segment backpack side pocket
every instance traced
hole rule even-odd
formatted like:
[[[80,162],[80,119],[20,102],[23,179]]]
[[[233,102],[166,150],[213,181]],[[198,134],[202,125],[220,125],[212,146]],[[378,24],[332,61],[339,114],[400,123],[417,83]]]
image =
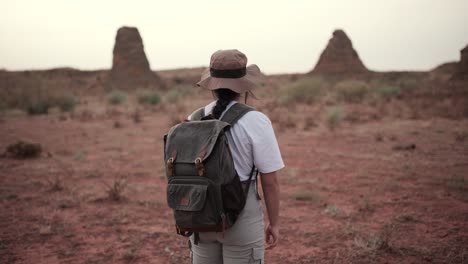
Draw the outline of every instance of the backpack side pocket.
[[[246,195],[239,178],[237,174],[230,182],[221,186],[222,193],[223,199],[223,206],[227,217],[229,227],[234,224],[245,205],[246,201]]]

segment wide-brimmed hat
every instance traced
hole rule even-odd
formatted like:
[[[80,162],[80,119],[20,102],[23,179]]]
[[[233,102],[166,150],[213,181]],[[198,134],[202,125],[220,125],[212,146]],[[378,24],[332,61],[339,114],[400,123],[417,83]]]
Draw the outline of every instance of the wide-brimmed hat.
[[[258,66],[254,64],[247,66],[247,59],[246,55],[235,49],[230,50],[218,50],[211,56],[210,67],[202,73],[201,79],[197,84],[197,86],[210,90],[214,90],[222,88],[226,88],[241,94],[249,92],[254,97],[256,96],[252,93],[252,89],[256,88],[260,82],[263,76]]]

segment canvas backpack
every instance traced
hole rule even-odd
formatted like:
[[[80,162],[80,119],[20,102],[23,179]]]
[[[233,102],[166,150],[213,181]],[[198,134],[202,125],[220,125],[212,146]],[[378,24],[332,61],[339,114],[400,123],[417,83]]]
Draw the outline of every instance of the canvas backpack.
[[[221,120],[204,117],[204,108],[200,108],[192,114],[191,121],[183,122],[172,127],[164,138],[164,156],[166,164],[166,174],[168,182],[166,195],[169,207],[173,209],[177,233],[184,236],[195,234],[197,239],[199,232],[223,232],[234,224],[245,205],[248,189],[256,168],[252,168],[246,190],[244,190],[235,168],[226,133],[243,115],[254,109],[246,105],[238,103],[228,109]]]

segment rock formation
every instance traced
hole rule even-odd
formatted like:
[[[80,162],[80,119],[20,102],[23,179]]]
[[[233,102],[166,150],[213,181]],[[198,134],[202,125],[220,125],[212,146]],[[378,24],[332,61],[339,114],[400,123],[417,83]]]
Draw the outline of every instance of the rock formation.
[[[162,83],[159,77],[155,73],[151,71],[150,66],[145,54],[142,39],[137,28],[131,27],[121,27],[117,32],[115,44],[113,52],[113,63],[110,75],[110,84],[112,89],[135,89],[147,87],[160,87]]]
[[[468,45],[460,51],[460,61],[458,62],[456,71],[454,75],[453,74],[453,79],[459,79],[468,80]]]
[[[322,53],[315,67],[312,72],[314,73],[335,75],[333,74],[355,74],[366,73],[368,71],[360,59],[357,53],[354,49],[351,41],[343,30],[334,30],[333,35],[325,49]]]

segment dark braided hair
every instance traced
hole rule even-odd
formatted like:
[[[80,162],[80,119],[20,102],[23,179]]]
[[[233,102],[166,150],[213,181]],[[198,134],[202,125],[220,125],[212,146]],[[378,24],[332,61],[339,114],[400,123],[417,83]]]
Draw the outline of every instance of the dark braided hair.
[[[212,115],[215,119],[219,119],[221,115],[226,108],[229,103],[234,100],[238,98],[239,98],[240,94],[233,91],[229,89],[223,88],[218,89],[214,90],[214,93],[218,100],[217,101],[212,111]]]

